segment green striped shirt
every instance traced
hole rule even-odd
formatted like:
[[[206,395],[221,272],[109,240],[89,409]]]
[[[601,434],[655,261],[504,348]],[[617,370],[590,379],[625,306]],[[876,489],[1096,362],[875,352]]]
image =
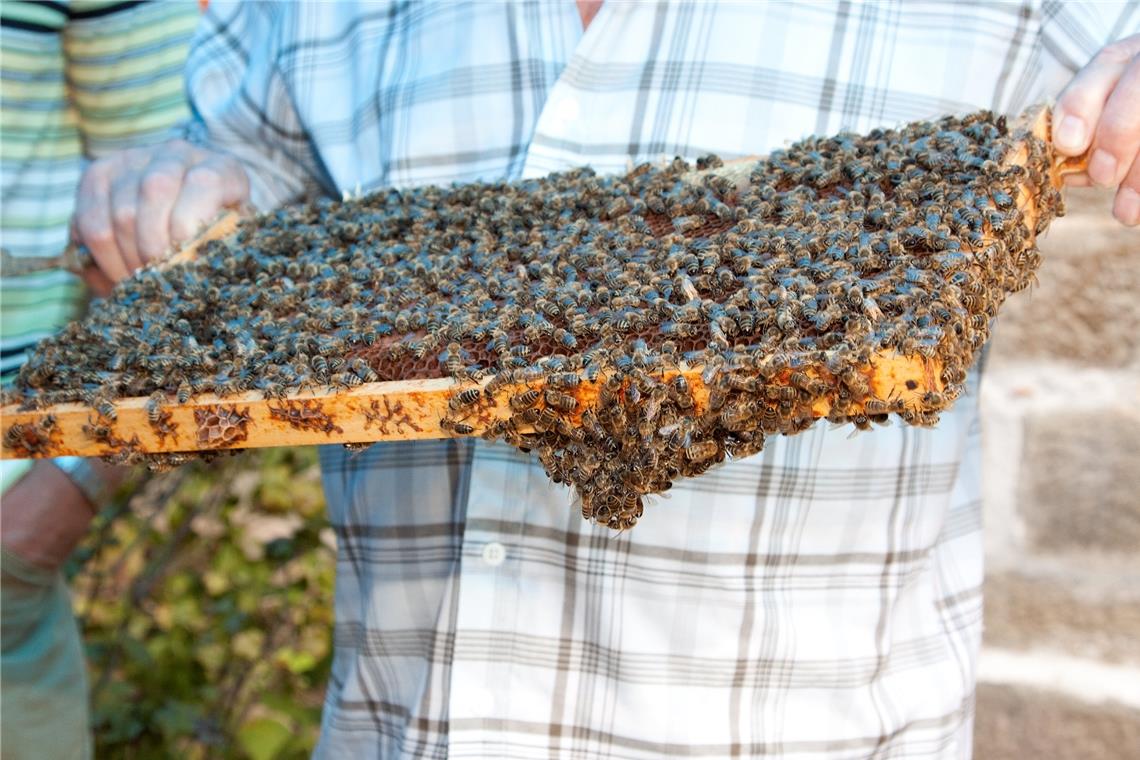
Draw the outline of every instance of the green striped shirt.
[[[114,2],[88,0],[42,2],[0,1],[0,245],[12,258],[58,256],[66,246],[77,184],[87,161],[127,147],[164,140],[172,126],[188,115],[183,86],[183,69],[190,40],[200,14],[195,0],[164,2]],[[0,380],[8,384],[33,345],[78,315],[86,297],[80,280],[61,269],[20,276],[0,276]],[[22,474],[23,467],[6,461],[0,471],[0,489]]]

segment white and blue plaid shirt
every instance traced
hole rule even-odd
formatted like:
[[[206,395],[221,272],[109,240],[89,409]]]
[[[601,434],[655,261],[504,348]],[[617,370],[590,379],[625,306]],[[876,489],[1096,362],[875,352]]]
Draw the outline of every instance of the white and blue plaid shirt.
[[[533,459],[503,445],[453,441],[377,445],[357,457],[331,446],[321,452],[329,514],[338,538],[335,655],[317,756],[363,758],[955,757],[969,756],[981,617],[982,550],[977,395],[970,393],[931,430],[895,425],[857,436],[823,423],[796,437],[772,437],[763,453],[677,484],[668,497],[651,504],[636,528],[619,536],[585,521]],[[606,3],[585,33],[574,2],[229,4],[214,0],[192,48],[187,85],[197,116],[187,136],[240,157],[249,168],[255,204],[267,209],[315,188],[328,194],[469,180],[532,177],[586,163],[605,173],[658,157],[761,154],[797,138],[988,108],[1011,114],[1053,93],[1104,43],[1136,28],[1137,5],[1026,3]]]

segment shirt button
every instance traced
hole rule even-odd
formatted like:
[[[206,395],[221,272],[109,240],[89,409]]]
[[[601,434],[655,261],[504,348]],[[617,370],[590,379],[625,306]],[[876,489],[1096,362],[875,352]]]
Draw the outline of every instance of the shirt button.
[[[482,559],[489,567],[496,567],[500,565],[504,562],[506,555],[505,547],[499,542],[493,541],[488,543],[483,547],[482,554]]]

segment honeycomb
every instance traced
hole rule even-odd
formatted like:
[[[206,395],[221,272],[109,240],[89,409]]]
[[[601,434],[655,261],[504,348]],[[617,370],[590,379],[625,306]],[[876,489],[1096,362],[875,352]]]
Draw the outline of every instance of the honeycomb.
[[[803,140],[740,172],[722,171],[719,159],[641,166],[622,176],[601,176],[585,168],[531,180],[385,190],[357,199],[315,201],[246,220],[229,239],[207,243],[194,262],[140,272],[61,334],[42,343],[18,376],[16,393],[26,408],[79,400],[98,408],[109,399],[143,395],[177,404],[206,391],[225,397],[256,391],[280,404],[273,416],[296,428],[329,429],[319,410],[286,399],[299,388],[336,391],[371,382],[443,377],[487,381],[484,391],[468,388],[453,396],[442,426],[454,435],[481,434],[536,453],[552,480],[577,489],[584,517],[618,530],[632,527],[642,515],[645,495],[666,491],[677,478],[696,476],[720,462],[757,453],[768,435],[800,432],[814,423],[813,403],[827,398],[830,421],[866,428],[893,415],[926,426],[957,396],[1003,299],[1031,284],[1040,261],[1033,241],[1063,206],[1048,176],[1052,160],[1048,144],[1028,134],[1012,135],[1003,118],[981,112],[869,132]],[[867,369],[872,357],[884,352],[939,360],[941,382],[918,403],[874,397]],[[201,445],[232,447],[245,439],[247,418],[235,405],[196,414]],[[473,424],[497,393],[508,393],[512,417],[484,426]],[[1035,188],[1037,215],[1031,226],[1015,200],[1023,183]],[[700,367],[707,398],[699,403],[681,368]],[[1016,144],[1029,151],[1026,165],[1002,164]],[[152,460],[168,467],[189,455],[166,454]],[[394,413],[372,405],[378,427]],[[157,400],[152,425],[163,424]]]
[[[216,405],[208,409],[195,409],[195,421],[198,427],[196,435],[199,445],[206,447],[229,447],[241,442],[247,438],[248,413],[238,409],[236,405]]]

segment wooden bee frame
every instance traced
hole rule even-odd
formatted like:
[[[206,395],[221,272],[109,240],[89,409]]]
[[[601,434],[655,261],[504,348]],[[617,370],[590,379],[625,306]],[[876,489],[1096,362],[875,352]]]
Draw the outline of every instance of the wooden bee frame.
[[[364,384],[348,390],[292,392],[280,399],[266,398],[258,391],[224,397],[201,393],[180,404],[171,401],[158,409],[147,409],[148,398],[124,398],[113,403],[113,415],[101,414],[87,405],[71,403],[29,410],[10,405],[0,410],[4,459],[67,455],[112,457],[128,462],[133,454],[195,452],[264,447],[442,438],[484,433],[513,414],[508,398],[529,389],[542,389],[542,379],[524,384],[497,384],[492,392],[485,392],[494,381],[460,382],[442,378]],[[892,353],[876,354],[862,371],[874,398],[922,411],[934,411],[945,406],[928,402],[943,392],[942,365],[938,359]],[[212,224],[201,236],[163,264],[191,258],[203,243],[232,234],[241,216],[231,211]],[[1039,190],[1027,182],[1020,186],[1016,200],[1030,232],[1026,245],[1032,245],[1039,212],[1036,203]],[[671,372],[683,374],[693,392],[694,414],[699,414],[707,407],[709,392],[699,367],[680,366]],[[581,410],[594,406],[605,376],[590,381],[583,379],[572,391]],[[1042,108],[1027,115],[1022,128],[1045,140],[1049,134],[1049,113]],[[1059,189],[1063,175],[1084,170],[1084,158],[1056,162],[1049,180]],[[457,392],[469,387],[480,389],[479,401],[458,412],[449,404]],[[812,413],[818,418],[826,417],[835,400],[823,394],[812,402]],[[750,163],[737,162],[712,171],[745,178]],[[1025,165],[1029,152],[1023,147],[1010,153],[1006,163]],[[813,377],[825,374],[825,368],[806,366],[804,371]],[[792,382],[786,373],[775,382]]]

